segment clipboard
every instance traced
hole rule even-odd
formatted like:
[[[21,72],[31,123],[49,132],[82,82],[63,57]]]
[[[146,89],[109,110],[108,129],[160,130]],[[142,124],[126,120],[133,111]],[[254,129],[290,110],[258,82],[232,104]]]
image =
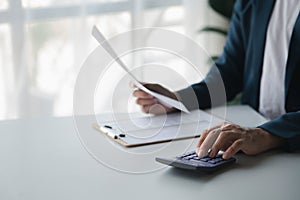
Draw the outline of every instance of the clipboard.
[[[95,123],[93,126],[96,130],[106,135],[107,137],[125,147],[135,147],[140,146],[160,143],[173,141],[194,138],[199,137],[202,132],[206,129],[221,123],[225,121],[220,118],[205,112],[201,110],[197,110],[189,113],[190,114],[182,113],[174,113],[166,115],[140,117],[128,119],[120,120],[116,122],[112,121],[107,122],[100,124]]]

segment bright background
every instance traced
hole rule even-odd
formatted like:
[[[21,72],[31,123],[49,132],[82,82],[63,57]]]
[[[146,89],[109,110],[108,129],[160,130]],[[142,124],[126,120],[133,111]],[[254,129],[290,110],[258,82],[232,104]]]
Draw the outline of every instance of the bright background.
[[[100,27],[103,33],[108,37],[139,27],[161,27],[184,34],[206,48],[211,55],[220,54],[224,44],[225,36],[209,33],[199,34],[198,30],[211,24],[226,28],[228,27],[228,21],[213,11],[205,0],[83,0],[0,0],[0,120],[29,117],[50,116],[63,116],[72,115],[73,90],[77,75],[81,66],[90,53],[99,45],[90,35],[91,28],[95,24]],[[209,63],[205,66],[201,66],[206,72],[209,67]]]

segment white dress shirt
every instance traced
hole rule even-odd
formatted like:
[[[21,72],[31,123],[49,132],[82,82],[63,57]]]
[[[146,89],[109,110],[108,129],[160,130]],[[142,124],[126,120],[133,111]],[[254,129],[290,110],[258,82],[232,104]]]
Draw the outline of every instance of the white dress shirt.
[[[285,108],[285,75],[289,49],[290,42],[295,23],[299,14],[300,8],[300,0],[277,0],[274,7],[267,31],[267,35],[264,55],[263,66],[260,89],[259,112],[269,119],[273,119],[281,115],[286,113]]]

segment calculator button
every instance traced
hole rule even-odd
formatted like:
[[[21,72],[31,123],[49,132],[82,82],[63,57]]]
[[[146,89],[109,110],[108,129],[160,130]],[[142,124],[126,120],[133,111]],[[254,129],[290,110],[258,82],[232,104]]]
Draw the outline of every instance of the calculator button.
[[[179,159],[184,158],[191,156],[193,157],[197,154],[194,152],[188,152],[186,153],[185,153],[181,155],[176,157],[177,158]]]
[[[187,157],[189,155],[184,154],[179,156],[178,156],[175,158],[181,159]]]
[[[189,160],[193,158],[193,156],[186,156],[181,159],[188,160]]]
[[[221,158],[216,158],[215,161],[217,163],[221,162],[222,161],[224,160]]]
[[[189,156],[193,154],[193,152],[188,152],[182,155],[180,156],[184,157]]]
[[[184,157],[184,155],[179,155],[181,156],[176,156],[177,159],[180,159]]]
[[[192,152],[185,153],[188,155],[191,155],[195,153],[194,151]]]
[[[184,158],[188,160],[189,160],[195,157],[193,156],[195,155],[191,155]]]
[[[214,160],[209,160],[208,163],[214,164],[218,163]]]
[[[209,157],[205,157],[200,159],[203,160],[201,161],[207,162],[212,159]]]

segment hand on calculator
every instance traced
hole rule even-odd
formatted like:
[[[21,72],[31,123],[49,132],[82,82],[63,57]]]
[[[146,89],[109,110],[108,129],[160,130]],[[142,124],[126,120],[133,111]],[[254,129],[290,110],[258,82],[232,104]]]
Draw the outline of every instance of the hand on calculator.
[[[210,157],[215,157],[220,150],[224,152],[223,159],[228,159],[235,155],[239,151],[241,151],[248,155],[254,155],[273,148],[278,147],[284,144],[285,140],[269,133],[260,128],[244,128],[230,123],[226,123],[214,127],[210,129],[203,132],[200,137],[197,147],[196,151],[199,157],[203,157],[207,155]],[[211,150],[208,154],[209,148]]]

